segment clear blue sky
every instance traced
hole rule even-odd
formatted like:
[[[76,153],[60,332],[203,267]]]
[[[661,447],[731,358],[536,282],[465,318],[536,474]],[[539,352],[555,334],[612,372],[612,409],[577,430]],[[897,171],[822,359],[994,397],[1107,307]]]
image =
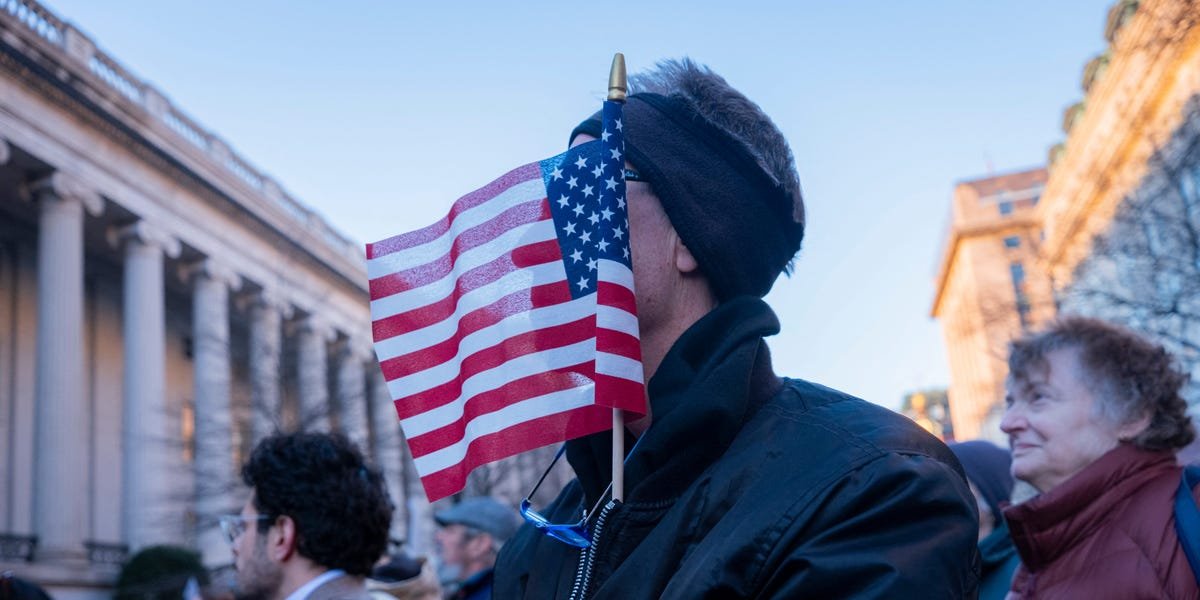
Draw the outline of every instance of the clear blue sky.
[[[54,13],[78,26],[132,72],[152,82],[179,106],[351,237],[367,242],[428,224],[443,215],[452,200],[516,166],[560,152],[573,125],[599,107],[613,51],[625,52],[631,72],[662,58],[687,55],[706,63],[766,109],[792,143],[807,201],[808,234],[793,277],[780,281],[768,299],[780,315],[785,332],[772,340],[777,372],[820,382],[895,408],[906,390],[949,383],[947,363],[938,325],[928,317],[935,261],[943,237],[953,182],[988,173],[1041,165],[1048,147],[1059,140],[1062,109],[1077,100],[1083,64],[1105,46],[1102,35],[1108,0],[793,2],[329,2],[213,0],[202,2],[47,0]]]

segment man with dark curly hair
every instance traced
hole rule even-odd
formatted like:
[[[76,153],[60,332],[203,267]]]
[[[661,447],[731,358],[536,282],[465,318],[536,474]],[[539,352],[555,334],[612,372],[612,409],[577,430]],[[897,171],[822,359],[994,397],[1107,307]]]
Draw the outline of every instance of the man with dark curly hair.
[[[297,600],[370,599],[363,580],[385,551],[393,509],[381,472],[366,464],[361,452],[343,436],[318,433],[277,434],[258,443],[242,470],[242,478],[252,492],[240,515],[223,517],[221,524],[233,547],[238,581],[238,598],[261,600]]]

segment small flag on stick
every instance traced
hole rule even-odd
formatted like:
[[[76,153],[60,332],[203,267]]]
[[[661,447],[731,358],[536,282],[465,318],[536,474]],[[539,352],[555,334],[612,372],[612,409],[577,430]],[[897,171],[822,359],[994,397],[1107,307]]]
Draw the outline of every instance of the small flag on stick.
[[[612,428],[614,408],[643,416],[646,411],[625,196],[622,104],[605,101],[603,139],[585,143],[555,157],[520,167],[454,202],[448,216],[431,226],[366,245],[375,348],[394,404],[430,502],[462,490],[471,469],[525,451]]]

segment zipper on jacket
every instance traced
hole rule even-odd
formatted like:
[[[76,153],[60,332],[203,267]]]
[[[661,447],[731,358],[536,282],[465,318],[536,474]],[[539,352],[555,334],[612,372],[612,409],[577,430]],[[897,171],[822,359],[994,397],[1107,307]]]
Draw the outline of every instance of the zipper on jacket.
[[[569,600],[586,600],[594,567],[596,550],[607,515],[616,504],[614,500],[609,500],[599,514],[591,534],[591,544],[585,549],[581,549],[579,563],[571,594]]]

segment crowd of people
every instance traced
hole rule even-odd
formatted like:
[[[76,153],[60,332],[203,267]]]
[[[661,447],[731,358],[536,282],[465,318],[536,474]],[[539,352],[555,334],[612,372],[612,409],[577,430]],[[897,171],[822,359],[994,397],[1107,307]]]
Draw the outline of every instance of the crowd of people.
[[[792,152],[782,134],[760,108],[710,70],[687,60],[666,62],[635,80],[624,111],[631,244],[649,415],[627,426],[624,499],[610,499],[612,440],[608,432],[569,440],[564,450],[576,476],[549,506],[518,512],[489,498],[469,498],[437,514],[438,569],[425,558],[385,553],[392,508],[382,477],[352,444],[335,434],[280,434],[258,443],[242,472],[249,496],[241,512],[222,521],[235,555],[238,597],[289,600],[413,598],[807,598],[1200,598],[1200,558],[1187,550],[1200,536],[1197,496],[1174,454],[1196,437],[1182,394],[1188,378],[1162,346],[1121,327],[1089,318],[1064,318],[1011,344],[1004,430],[1009,449],[976,440],[947,446],[901,415],[818,384],[776,375],[765,340],[781,326],[763,297],[791,264],[803,241],[806,215]],[[607,135],[596,115],[574,129],[572,145]],[[1013,501],[1016,481],[1029,486],[1029,497]]]

